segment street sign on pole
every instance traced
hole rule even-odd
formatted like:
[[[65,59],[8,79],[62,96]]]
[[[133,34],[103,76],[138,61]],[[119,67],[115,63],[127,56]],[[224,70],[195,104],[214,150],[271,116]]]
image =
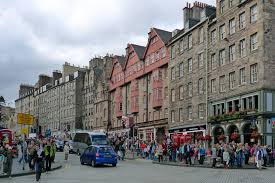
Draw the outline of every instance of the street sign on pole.
[[[33,125],[33,116],[29,114],[18,113],[17,116],[17,122],[18,124],[27,125]]]

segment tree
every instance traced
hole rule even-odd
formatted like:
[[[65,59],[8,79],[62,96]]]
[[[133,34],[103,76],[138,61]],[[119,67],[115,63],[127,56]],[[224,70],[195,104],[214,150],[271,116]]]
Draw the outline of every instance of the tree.
[[[0,96],[0,104],[3,103],[5,103],[5,100],[3,96]]]

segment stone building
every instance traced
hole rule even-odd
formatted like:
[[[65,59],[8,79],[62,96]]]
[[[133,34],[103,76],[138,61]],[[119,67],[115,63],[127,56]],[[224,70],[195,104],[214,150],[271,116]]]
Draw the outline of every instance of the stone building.
[[[101,130],[108,131],[108,124],[110,124],[110,115],[109,111],[110,99],[108,90],[108,78],[109,78],[112,66],[112,57],[108,55],[104,57],[100,58],[102,57],[92,59],[89,63],[89,69],[85,72],[84,87],[83,95],[84,107],[83,113],[84,129],[89,130]]]
[[[214,143],[218,142],[222,139],[228,142],[233,140],[238,142],[247,143],[261,143],[275,146],[274,133],[274,125],[272,126],[274,119],[274,73],[274,53],[271,51],[274,46],[274,19],[275,8],[274,1],[242,0],[219,0],[217,3],[216,13],[214,7],[201,3],[195,2],[192,7],[189,3],[184,9],[184,29],[175,31],[173,37],[168,44],[170,53],[169,70],[169,110],[169,121],[170,133],[191,133],[195,142],[197,135],[207,134],[211,135]],[[192,133],[201,131],[200,134]]]
[[[262,1],[258,0],[222,0],[217,2],[217,7],[216,18],[209,20],[208,45],[208,86],[209,127],[215,143],[219,140],[216,138],[222,134],[226,135],[226,141],[232,141],[232,132],[241,135],[236,141],[244,143],[256,143],[257,141],[262,143],[275,146],[274,131],[272,127],[272,122],[275,116],[274,88],[275,80],[274,51],[275,5],[275,0]],[[263,138],[258,138],[260,134]]]
[[[177,30],[173,31],[173,37],[167,45],[169,48],[169,65],[168,70],[169,82],[169,86],[168,90],[169,94],[169,133],[191,134],[194,142],[197,136],[206,135],[207,113],[206,89],[207,83],[207,44],[208,18],[215,13],[215,8],[206,4],[195,2],[192,7],[189,3],[183,10],[184,24],[184,28],[181,30]]]
[[[110,80],[110,88],[112,108],[112,126],[114,131],[128,131],[124,129],[125,120],[133,126],[138,129],[138,138],[148,141],[156,140],[161,140],[167,131],[167,115],[168,111],[167,106],[168,102],[164,92],[167,90],[167,78],[168,56],[168,51],[165,45],[171,37],[171,32],[166,31],[155,28],[152,28],[148,34],[148,42],[146,47],[133,44],[127,44],[125,60],[121,57],[115,57],[113,63],[113,68]]]
[[[15,108],[8,106],[0,104],[0,128],[7,128],[15,131],[16,129],[16,123],[17,125],[16,121],[15,112]]]
[[[63,66],[63,72],[57,71],[53,71],[52,76],[48,76],[43,74],[39,75],[39,78],[35,86],[31,86],[21,85],[19,92],[19,98],[15,102],[16,109],[16,114],[21,113],[29,114],[33,115],[34,119],[34,123],[31,128],[31,132],[35,132],[44,134],[46,130],[51,130],[52,134],[58,133],[61,131],[68,130],[83,129],[82,118],[82,94],[84,82],[84,74],[87,69],[74,66],[66,62]]]

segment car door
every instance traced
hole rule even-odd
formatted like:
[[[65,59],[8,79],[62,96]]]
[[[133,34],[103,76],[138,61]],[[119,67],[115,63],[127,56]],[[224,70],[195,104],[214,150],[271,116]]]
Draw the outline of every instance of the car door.
[[[87,162],[90,163],[93,157],[92,154],[93,154],[92,149],[94,147],[88,147],[87,158]]]
[[[91,153],[91,160],[95,160],[97,150],[96,147],[92,146]]]
[[[87,157],[89,152],[89,148],[85,149],[85,150],[82,155],[82,159],[84,163],[87,163],[88,162],[88,158]]]

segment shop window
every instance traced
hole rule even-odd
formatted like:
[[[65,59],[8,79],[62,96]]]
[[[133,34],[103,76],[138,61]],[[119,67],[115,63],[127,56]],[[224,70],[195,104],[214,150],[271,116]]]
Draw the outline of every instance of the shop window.
[[[224,114],[225,112],[225,104],[223,102],[221,105],[221,113]]]
[[[258,109],[258,95],[255,95],[254,97],[254,101],[255,109]]]
[[[246,98],[243,98],[243,110],[246,110],[247,108],[246,102]]]
[[[234,104],[235,111],[239,111],[240,110],[239,101],[240,100],[236,100],[235,99]]]
[[[229,103],[228,101],[228,112],[232,112],[233,109],[232,102],[231,100]]]
[[[252,97],[248,97],[248,107],[249,109],[253,109],[253,102]]]

